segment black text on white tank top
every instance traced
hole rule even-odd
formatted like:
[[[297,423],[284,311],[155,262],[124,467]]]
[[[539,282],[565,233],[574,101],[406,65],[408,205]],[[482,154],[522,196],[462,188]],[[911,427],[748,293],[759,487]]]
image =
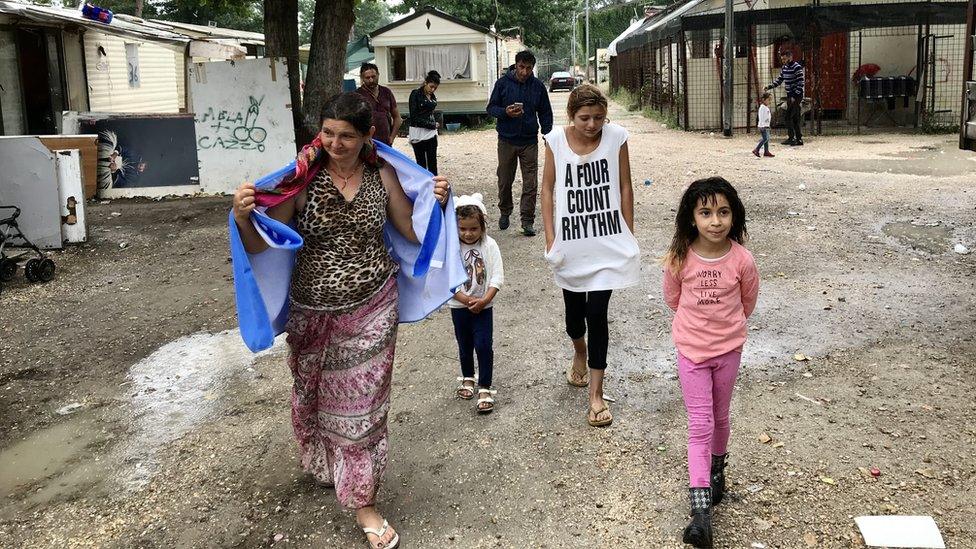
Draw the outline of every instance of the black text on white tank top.
[[[566,215],[562,217],[560,230],[563,241],[567,241],[615,235],[622,232],[622,220],[618,204],[613,203],[611,186],[613,182],[610,172],[608,159],[604,158],[577,165],[566,163],[564,192],[567,207]]]

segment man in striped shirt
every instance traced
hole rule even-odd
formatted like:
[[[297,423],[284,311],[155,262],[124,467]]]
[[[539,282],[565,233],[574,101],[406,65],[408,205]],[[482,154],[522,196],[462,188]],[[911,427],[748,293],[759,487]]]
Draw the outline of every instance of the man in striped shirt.
[[[803,66],[794,60],[792,51],[784,48],[780,53],[780,59],[783,64],[780,74],[773,82],[764,89],[768,91],[785,83],[786,96],[787,102],[786,123],[789,138],[782,144],[793,146],[803,146],[802,133],[801,103],[804,96],[804,73]]]

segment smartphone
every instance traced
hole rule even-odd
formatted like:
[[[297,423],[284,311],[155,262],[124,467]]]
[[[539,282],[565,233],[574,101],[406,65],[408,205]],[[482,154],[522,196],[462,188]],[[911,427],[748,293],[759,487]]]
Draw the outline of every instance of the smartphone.
[[[523,103],[519,102],[517,102],[513,104],[514,107],[520,110],[524,109],[523,108]]]

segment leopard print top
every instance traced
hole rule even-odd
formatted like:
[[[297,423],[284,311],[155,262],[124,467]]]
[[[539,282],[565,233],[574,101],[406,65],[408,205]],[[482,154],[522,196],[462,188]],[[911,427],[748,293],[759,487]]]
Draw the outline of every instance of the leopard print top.
[[[387,218],[388,195],[377,168],[368,164],[364,168],[362,182],[354,198],[347,202],[325,169],[321,170],[307,188],[307,199],[303,210],[297,214],[297,228],[306,243],[298,252],[291,287],[291,299],[306,308],[325,310],[340,310],[352,308],[366,301],[378,291],[395,271],[397,266],[390,256],[383,239],[383,228]]]

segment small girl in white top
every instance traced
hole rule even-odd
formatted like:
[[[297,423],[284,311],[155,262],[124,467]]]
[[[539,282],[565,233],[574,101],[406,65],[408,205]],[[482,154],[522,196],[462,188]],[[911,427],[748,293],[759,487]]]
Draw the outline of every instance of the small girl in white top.
[[[546,258],[552,267],[556,284],[563,289],[566,331],[573,343],[575,355],[566,378],[571,385],[582,387],[589,384],[589,409],[586,420],[592,427],[610,426],[613,418],[603,396],[603,383],[607,360],[608,340],[608,307],[612,290],[636,285],[639,281],[639,248],[633,233],[633,193],[627,143],[628,133],[621,126],[607,122],[607,99],[596,86],[585,84],[573,90],[568,99],[568,113],[571,124],[565,127],[557,126],[546,136],[546,155],[542,191],[542,208],[546,239]]]
[[[757,157],[761,156],[759,152],[760,148],[764,148],[763,156],[768,157],[776,156],[769,151],[769,134],[771,118],[771,113],[769,107],[772,95],[768,92],[764,92],[761,97],[758,112],[758,121],[757,126],[761,134],[761,138],[755,149],[751,152]]]
[[[477,412],[484,414],[492,412],[495,404],[493,396],[497,392],[492,388],[493,374],[493,326],[492,301],[504,282],[503,262],[498,245],[486,232],[486,210],[480,193],[455,197],[455,203],[462,258],[468,274],[468,281],[456,290],[455,296],[449,303],[458,347],[462,373],[456,393],[458,398],[469,400],[474,397],[476,381],[478,397]],[[474,378],[474,353],[478,359],[478,378]]]

